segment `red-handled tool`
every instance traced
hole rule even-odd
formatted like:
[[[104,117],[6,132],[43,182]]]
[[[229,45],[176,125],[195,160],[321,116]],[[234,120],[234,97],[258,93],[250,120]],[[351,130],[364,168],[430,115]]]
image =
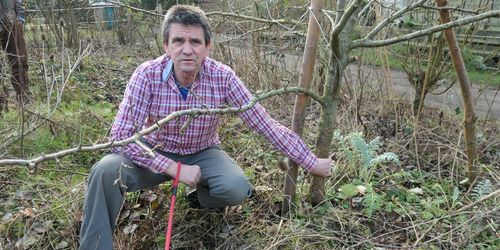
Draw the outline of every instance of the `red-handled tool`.
[[[178,162],[176,176],[173,182],[172,190],[172,194],[170,206],[169,216],[167,230],[166,235],[165,250],[169,250],[170,249],[170,245],[172,228],[173,217],[177,191],[179,182],[179,178],[181,170],[181,166],[182,166],[180,162]]]

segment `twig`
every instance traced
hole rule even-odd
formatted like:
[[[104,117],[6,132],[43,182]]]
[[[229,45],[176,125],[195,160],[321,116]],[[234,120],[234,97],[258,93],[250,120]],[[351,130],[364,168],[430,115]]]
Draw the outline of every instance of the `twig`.
[[[497,190],[481,198],[476,201],[469,204],[459,209],[455,212],[452,214],[456,214],[464,211],[484,201],[488,199],[497,196],[499,193],[500,195],[500,189],[497,189]]]
[[[110,3],[111,3],[124,7],[130,9],[134,11],[140,12],[155,16],[163,17],[163,15],[155,12],[153,12],[146,10],[138,8],[125,4],[111,0],[107,1]]]
[[[477,14],[478,14],[478,10],[474,11],[475,10],[470,10],[457,7],[459,6],[453,7],[443,7],[425,6],[421,6],[421,8],[428,9],[437,10],[441,10],[458,11],[466,13]]]
[[[272,19],[274,20],[264,19],[260,18],[251,16],[243,15],[235,13],[231,13],[216,11],[214,12],[208,12],[204,14],[207,16],[213,16],[232,17],[258,22],[272,24],[291,24],[295,25],[300,22],[299,21],[291,19]],[[110,0],[108,2],[136,11],[144,13],[155,16],[163,17],[164,15],[138,8],[125,4]]]
[[[296,25],[301,22],[291,19],[272,19],[272,20],[255,17],[251,16],[243,15],[236,13],[231,13],[215,11],[216,12],[209,12],[205,13],[207,17],[210,16],[214,16],[231,17],[252,21],[263,23],[272,24],[289,24]]]

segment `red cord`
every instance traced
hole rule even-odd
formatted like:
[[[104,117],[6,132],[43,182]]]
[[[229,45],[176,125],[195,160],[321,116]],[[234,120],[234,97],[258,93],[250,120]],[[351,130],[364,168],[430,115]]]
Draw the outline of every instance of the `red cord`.
[[[174,211],[174,207],[176,199],[177,189],[179,182],[179,178],[181,170],[181,166],[182,166],[180,162],[178,162],[176,176],[173,182],[172,190],[172,194],[170,206],[169,216],[167,229],[166,236],[165,250],[169,250],[170,249],[170,245],[172,228],[173,217]]]

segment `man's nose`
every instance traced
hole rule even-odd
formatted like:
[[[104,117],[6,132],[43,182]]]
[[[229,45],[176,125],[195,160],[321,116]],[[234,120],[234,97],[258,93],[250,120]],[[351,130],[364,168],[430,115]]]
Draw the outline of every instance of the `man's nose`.
[[[185,54],[193,54],[194,52],[194,50],[193,45],[192,47],[189,43],[185,43],[182,48],[182,53]]]

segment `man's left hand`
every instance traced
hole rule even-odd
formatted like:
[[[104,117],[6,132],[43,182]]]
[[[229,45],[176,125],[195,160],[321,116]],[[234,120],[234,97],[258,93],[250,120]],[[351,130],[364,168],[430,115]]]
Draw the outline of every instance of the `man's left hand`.
[[[317,176],[324,177],[328,177],[332,175],[332,165],[333,163],[331,159],[329,158],[318,158],[318,162],[315,166],[311,167],[313,168],[309,171],[313,174]]]

